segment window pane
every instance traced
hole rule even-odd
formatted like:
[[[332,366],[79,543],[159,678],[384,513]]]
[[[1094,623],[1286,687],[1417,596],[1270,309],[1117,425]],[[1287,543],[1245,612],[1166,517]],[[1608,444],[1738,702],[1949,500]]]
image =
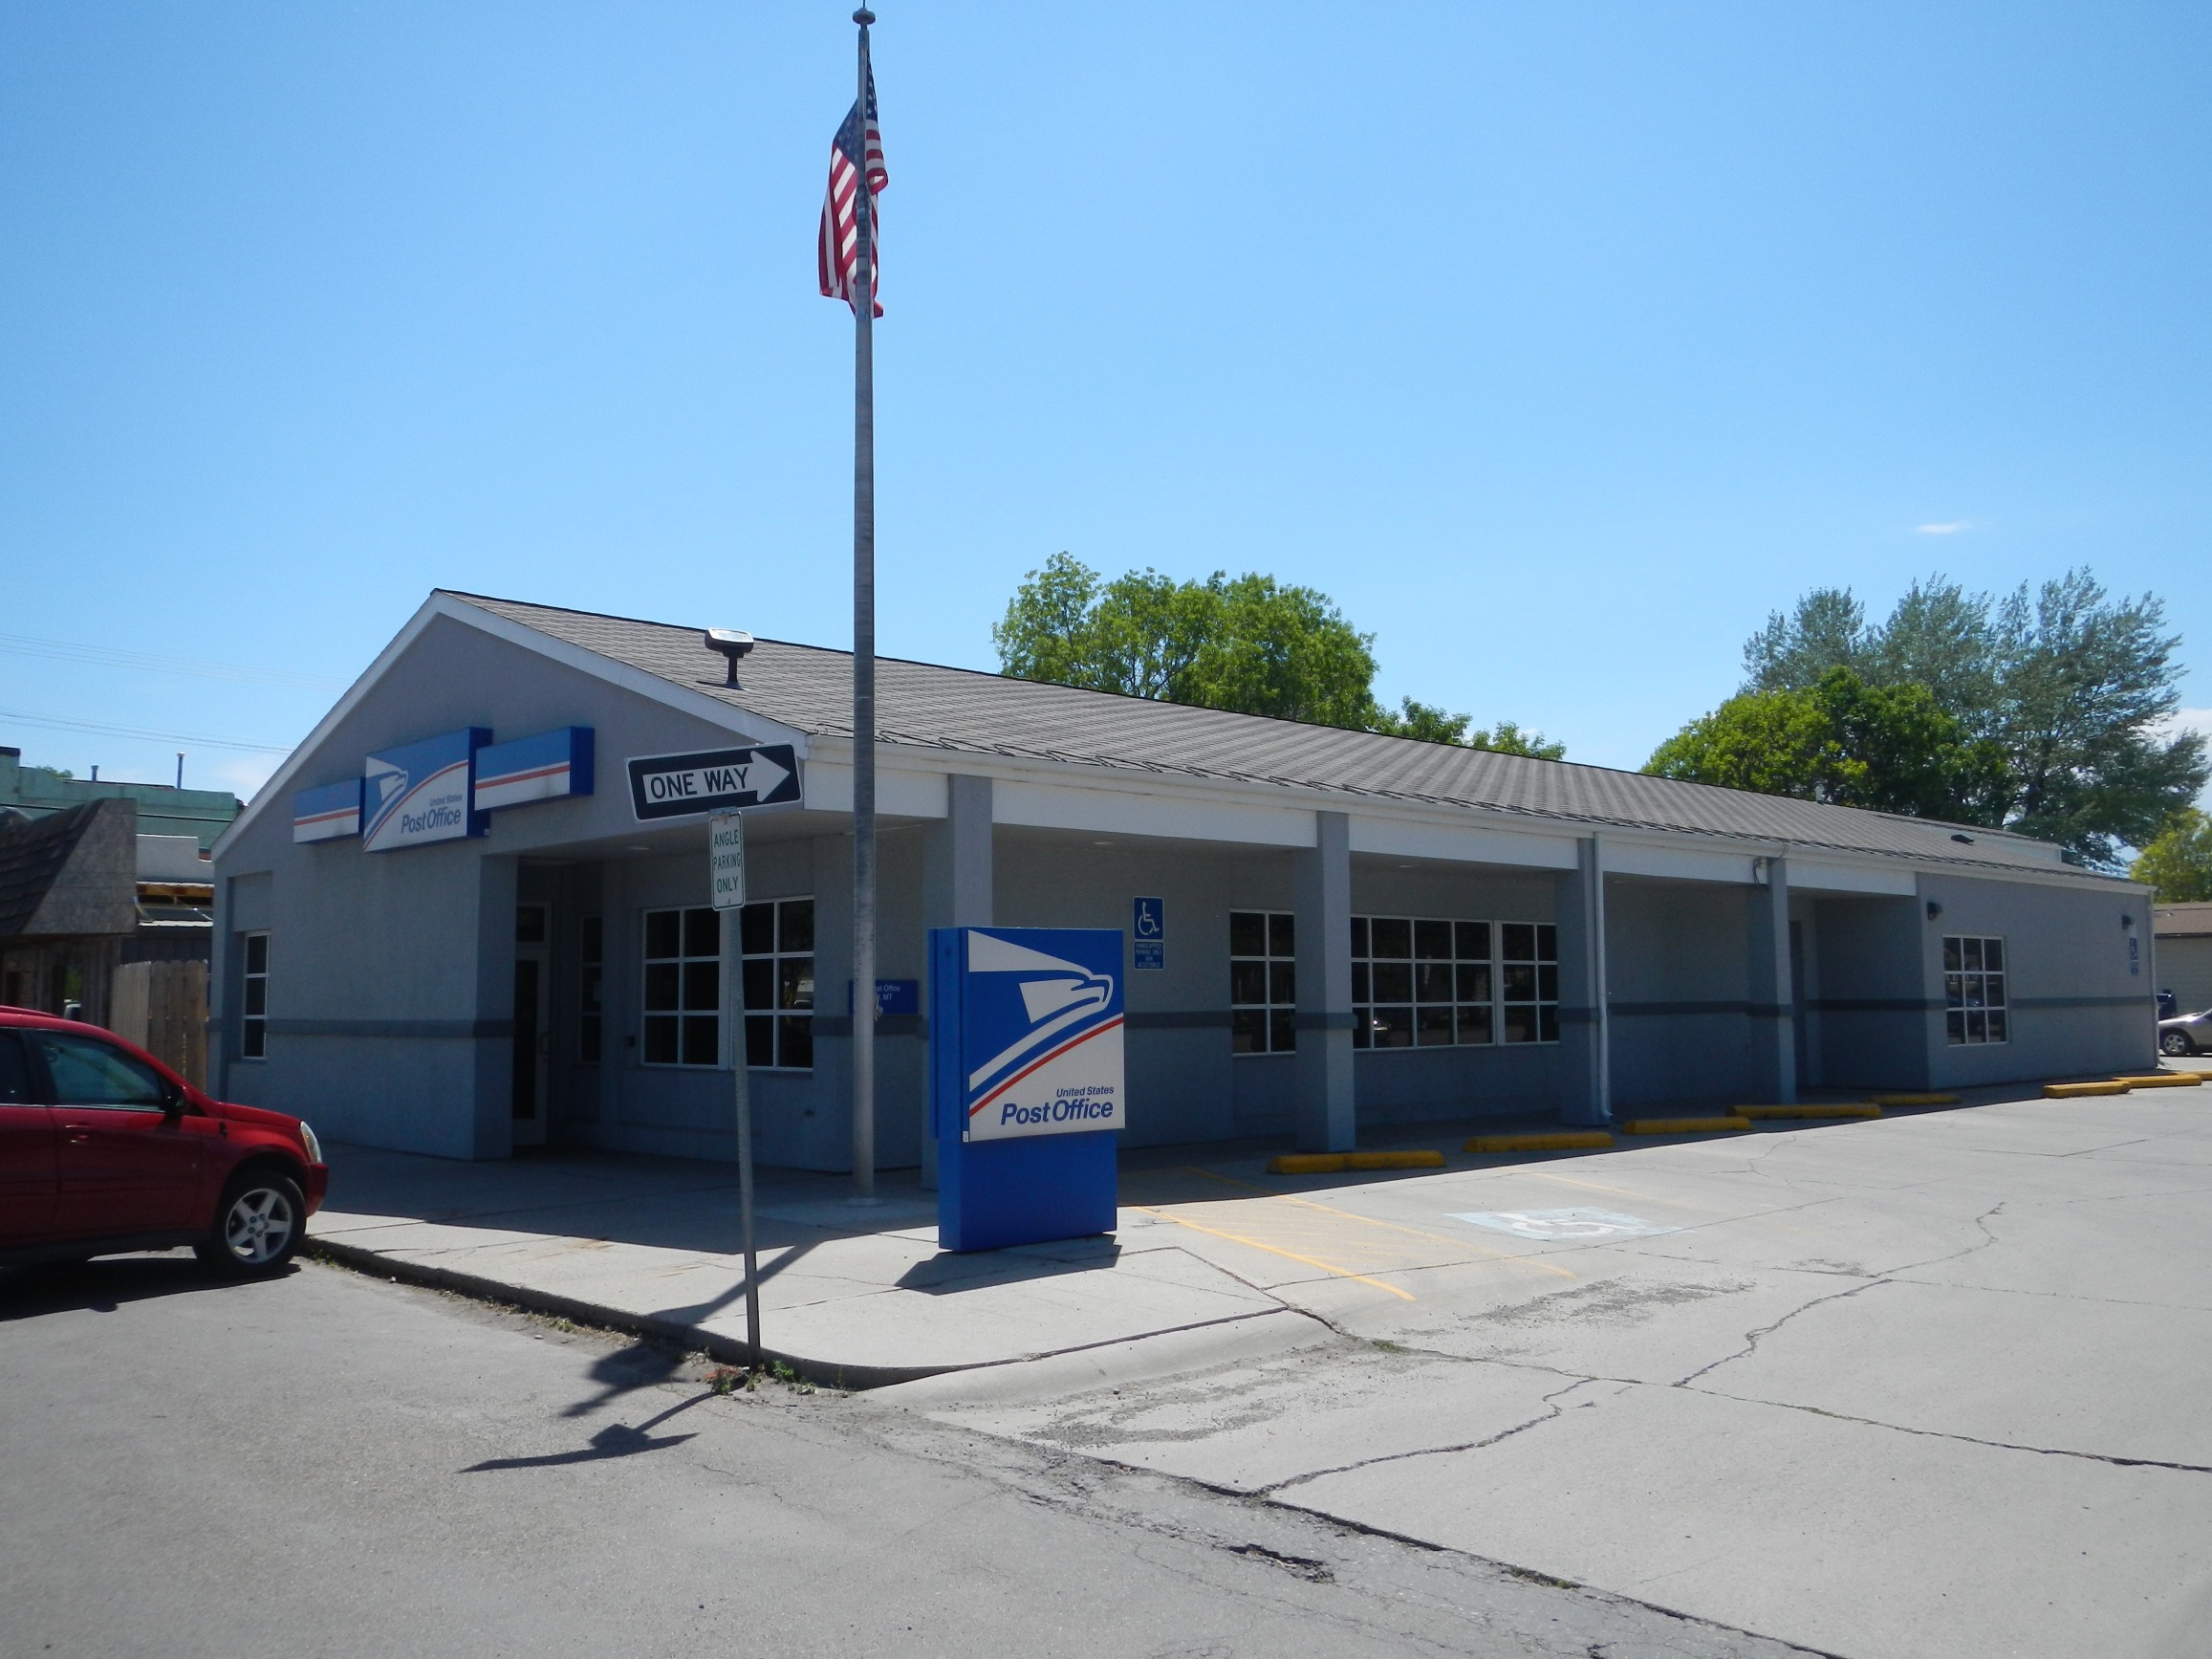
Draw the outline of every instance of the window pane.
[[[1983,977],[1977,973],[1968,973],[1961,976],[1963,982],[1963,1004],[1968,1010],[1979,1009],[1983,1004]]]
[[[1415,923],[1415,954],[1423,960],[1448,960],[1452,954],[1452,930],[1449,923],[1442,921],[1421,920]]]
[[[1296,1046],[1295,1016],[1293,1011],[1287,1009],[1274,1009],[1269,1014],[1270,1051],[1278,1053],[1293,1052]]]
[[[241,1049],[245,1058],[265,1058],[265,1023],[260,1018],[249,1018],[244,1022],[241,1037]]]
[[[1990,971],[2001,971],[2004,968],[2004,941],[1998,938],[1989,938],[1983,941],[1984,967]]]
[[[1490,955],[1489,925],[1485,922],[1458,922],[1454,927],[1456,954],[1463,961],[1486,961]]]
[[[1372,1014],[1367,1008],[1355,1009],[1355,1017],[1352,1035],[1353,1048],[1365,1049],[1371,1046],[1372,1035],[1370,1028]]]
[[[1964,978],[1962,973],[1953,972],[1945,974],[1944,989],[1946,1006],[1952,1008],[1963,1008],[1965,1002]]]
[[[680,955],[680,912],[672,910],[647,911],[645,918],[645,954],[647,958],[672,958]]]
[[[1554,1003],[1558,1000],[1558,965],[1554,962],[1546,962],[1538,967],[1538,995],[1540,1000]]]
[[[1404,1007],[1378,1007],[1374,1010],[1373,1031],[1376,1048],[1403,1048],[1412,1046],[1412,1009]]]
[[[586,1015],[579,1021],[578,1041],[578,1059],[585,1063],[598,1063],[602,1057],[602,1021],[598,1015]]]
[[[1270,914],[1268,919],[1269,954],[1285,958],[1295,954],[1294,919],[1290,914]]]
[[[1486,1002],[1491,998],[1492,971],[1487,963],[1468,964],[1464,963],[1457,969],[1457,993],[1462,1002]]]
[[[597,963],[603,960],[604,932],[603,918],[599,916],[588,916],[581,920],[581,958],[588,963]]]
[[[1372,964],[1371,974],[1374,995],[1379,1001],[1412,1001],[1412,971],[1409,963],[1378,962]]]
[[[1231,1004],[1263,1004],[1267,998],[1267,966],[1264,961],[1234,961],[1230,964]]]
[[[1555,1006],[1546,1005],[1539,1008],[1539,1039],[1544,1042],[1555,1042],[1559,1040],[1558,1020],[1558,1012]]]
[[[1951,1009],[1946,1015],[1946,1030],[1948,1041],[1953,1044],[1963,1043],[1964,1039],[1964,1013],[1959,1009]]]
[[[718,913],[710,907],[687,908],[683,913],[684,955],[696,957],[718,955],[720,950]]]
[[[683,965],[683,1009],[688,1012],[715,1012],[720,1006],[719,963],[712,961],[692,961]]]
[[[718,1060],[718,1019],[712,1015],[685,1017],[683,1021],[683,1062],[689,1065],[711,1066]]]
[[[1536,927],[1538,960],[1556,963],[1557,957],[1557,929],[1554,925],[1543,924]]]
[[[774,1062],[774,1020],[768,1016],[750,1016],[745,1020],[746,1062],[748,1067],[763,1068],[772,1067]]]
[[[779,949],[784,951],[811,952],[814,947],[814,905],[812,898],[783,901],[779,906]]]
[[[643,1056],[646,1062],[660,1064],[675,1063],[679,1056],[678,1019],[671,1015],[650,1015],[643,1022]]]
[[[1266,924],[1264,915],[1256,912],[1231,911],[1230,916],[1230,953],[1237,956],[1264,956],[1266,952]]]
[[[1274,1004],[1288,1006],[1295,1003],[1295,964],[1290,961],[1273,961],[1269,964],[1269,1000]]]
[[[1984,975],[1984,1005],[1993,1010],[2006,1006],[2005,980],[2003,974],[1991,972]]]
[[[2005,1042],[2008,1040],[2008,1016],[2004,1010],[1992,1007],[1984,1015],[1989,1042]]]
[[[1352,996],[1355,1003],[1364,1003],[1370,1000],[1370,971],[1368,964],[1362,960],[1355,960],[1352,965]]]
[[[1492,1011],[1486,1002],[1479,1005],[1465,1005],[1459,1008],[1457,1040],[1462,1043],[1486,1044],[1492,1041]]]
[[[264,973],[267,970],[269,937],[267,933],[250,933],[246,936],[245,949],[246,971],[250,974]]]
[[[1266,1053],[1267,1036],[1267,1015],[1265,1009],[1241,1009],[1232,1012],[1232,1054]]]
[[[545,942],[547,935],[547,911],[545,906],[537,905],[519,905],[516,912],[515,942],[519,944],[540,944]]]
[[[812,1019],[809,1015],[778,1015],[778,1064],[788,1069],[806,1069],[812,1067],[813,1058]]]
[[[814,984],[813,959],[809,957],[778,961],[778,987],[777,1007],[785,1009],[812,1009],[814,1004]]]
[[[1966,1040],[1969,1044],[1984,1042],[1986,1036],[1986,1028],[1984,1015],[1977,1009],[1969,1009],[1964,1015],[1965,1022]]]
[[[680,971],[678,963],[649,963],[644,970],[644,1008],[649,1011],[674,1011],[679,1004]]]
[[[1351,919],[1352,954],[1355,959],[1368,955],[1368,918],[1355,916]]]
[[[1983,965],[1982,956],[1982,939],[1973,937],[1962,938],[1961,945],[1963,956],[1962,965],[1968,971],[1980,970]]]
[[[268,982],[265,978],[249,978],[244,983],[245,1005],[244,1012],[250,1016],[265,1015]]]
[[[775,966],[771,959],[745,960],[742,970],[742,993],[744,1006],[749,1010],[759,1011],[772,1009],[775,1005]]]
[[[1450,1045],[1453,1040],[1453,1010],[1448,1006],[1437,1007],[1423,1007],[1418,1011],[1417,1019],[1418,1043],[1421,1046]]]
[[[1507,961],[1528,962],[1535,960],[1535,929],[1532,924],[1507,923],[1502,927],[1502,954]]]
[[[1373,956],[1379,957],[1409,958],[1411,954],[1411,926],[1409,920],[1394,918],[1374,918],[1371,922],[1370,934]]]
[[[1532,1042],[1536,1039],[1535,1012],[1531,1006],[1507,1007],[1504,1012],[1503,1030],[1504,1041],[1509,1044]]]
[[[1533,965],[1516,964],[1506,966],[1503,971],[1503,998],[1509,1002],[1526,1002],[1534,1000],[1535,987],[1535,969]]]
[[[602,1012],[603,967],[596,964],[587,964],[581,969],[579,984],[579,999],[581,1012],[587,1015],[596,1015]]]
[[[1415,971],[1417,1000],[1423,1003],[1449,1003],[1454,1000],[1453,968],[1447,963],[1422,962],[1418,965]]]
[[[741,950],[745,954],[769,954],[773,949],[775,906],[771,903],[754,903],[742,906],[740,923]]]

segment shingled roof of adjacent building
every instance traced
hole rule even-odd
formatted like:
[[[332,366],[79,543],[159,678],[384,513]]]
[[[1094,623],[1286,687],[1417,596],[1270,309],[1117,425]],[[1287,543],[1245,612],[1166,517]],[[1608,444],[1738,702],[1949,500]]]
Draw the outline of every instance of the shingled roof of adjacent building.
[[[2054,845],[1997,831],[1719,788],[1564,761],[1551,761],[1040,683],[900,659],[878,659],[878,740],[884,744],[1331,793],[1348,797],[1474,809],[1582,825],[1678,832],[1982,868],[2051,870],[2060,863]],[[448,591],[450,599],[812,735],[851,738],[851,653],[763,639],[742,662],[742,688],[726,687],[724,659],[705,645],[704,630]]]
[[[37,932],[41,935],[128,931],[135,922],[135,888],[130,859],[135,849],[135,806],[127,800],[93,800],[35,818],[12,814],[0,818],[0,939]]]

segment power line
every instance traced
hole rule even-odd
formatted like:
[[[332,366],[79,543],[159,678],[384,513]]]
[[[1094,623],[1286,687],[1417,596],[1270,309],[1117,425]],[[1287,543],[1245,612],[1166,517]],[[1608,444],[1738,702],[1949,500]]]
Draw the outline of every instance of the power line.
[[[36,727],[54,728],[116,737],[184,743],[188,745],[270,753],[289,753],[294,745],[274,745],[202,735],[145,730],[107,724],[33,715],[0,709],[0,718]]]
[[[98,666],[238,682],[255,682],[328,691],[343,688],[344,683],[288,671],[173,657],[118,647],[0,633],[0,652]]]

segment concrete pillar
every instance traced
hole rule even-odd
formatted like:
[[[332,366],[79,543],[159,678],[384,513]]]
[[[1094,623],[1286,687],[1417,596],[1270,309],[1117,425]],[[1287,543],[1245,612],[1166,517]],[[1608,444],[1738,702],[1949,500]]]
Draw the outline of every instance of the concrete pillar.
[[[987,777],[957,775],[947,777],[947,817],[928,826],[923,854],[923,911],[925,928],[991,926],[993,922],[993,876],[992,780]],[[919,1106],[922,1114],[921,1182],[925,1190],[937,1187],[938,1147],[928,1131],[926,1091]]]
[[[1555,896],[1560,978],[1559,1013],[1562,1058],[1561,1118],[1570,1124],[1597,1125],[1611,1121],[1610,1031],[1607,1008],[1603,849],[1601,839],[1594,835],[1577,840],[1577,868],[1559,875]]]
[[[1793,996],[1789,944],[1789,899],[1786,859],[1758,860],[1765,877],[1751,888],[1747,909],[1748,1009],[1751,1036],[1751,1082],[1756,1103],[1793,1103],[1797,1097]]]
[[[1356,1141],[1353,1036],[1349,817],[1344,813],[1316,812],[1316,846],[1299,857],[1294,897],[1297,1012],[1295,1122],[1298,1147],[1311,1151],[1352,1150]]]
[[[512,1153],[512,1105],[515,932],[519,877],[519,859],[485,855],[473,859],[477,888],[473,1021],[476,1034],[470,1040],[474,1052],[471,1158],[504,1159]]]

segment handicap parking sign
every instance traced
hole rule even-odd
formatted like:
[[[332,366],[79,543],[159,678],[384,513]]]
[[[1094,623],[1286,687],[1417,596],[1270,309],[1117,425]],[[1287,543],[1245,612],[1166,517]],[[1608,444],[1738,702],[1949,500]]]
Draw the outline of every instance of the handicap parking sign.
[[[1163,898],[1138,896],[1133,901],[1132,933],[1133,966],[1138,971],[1164,971],[1164,902]]]

